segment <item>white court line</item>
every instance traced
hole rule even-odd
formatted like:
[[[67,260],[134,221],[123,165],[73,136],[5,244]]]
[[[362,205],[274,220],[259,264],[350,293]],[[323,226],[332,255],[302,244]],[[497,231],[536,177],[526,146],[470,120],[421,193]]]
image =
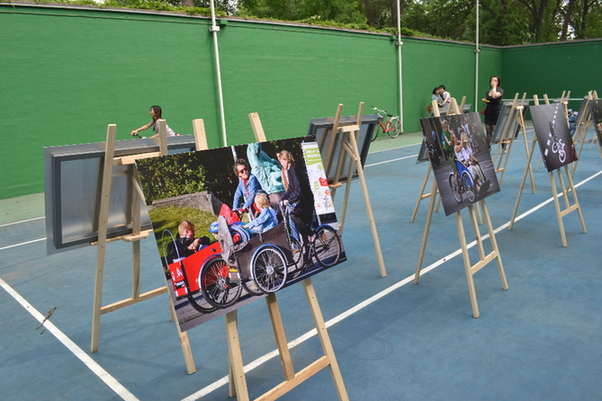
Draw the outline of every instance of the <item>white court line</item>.
[[[326,327],[330,327],[336,324],[389,294],[414,280],[415,275],[411,275],[376,294],[326,322]],[[181,401],[195,401],[209,394],[222,386],[228,384],[228,375],[211,384],[185,398]],[[244,372],[247,373],[257,367],[271,359],[280,355],[277,350],[273,350],[250,363],[244,367]],[[435,269],[444,263],[461,254],[462,250],[458,249],[430,265],[425,268],[421,269],[421,276]],[[289,342],[287,346],[291,349],[318,334],[315,328],[314,328],[296,339]],[[553,196],[547,200],[534,207],[515,218],[515,223],[553,201]],[[602,170],[595,174],[575,185],[576,188],[585,183],[602,174]],[[494,234],[509,227],[510,222],[508,222],[494,230]],[[476,240],[466,246],[470,249],[476,245]],[[489,234],[482,236],[482,239],[488,239]],[[559,198],[563,195],[559,193]]]
[[[60,330],[49,320],[44,321],[45,316],[38,311],[27,301],[3,280],[0,277],[0,286],[9,294],[27,311],[54,336],[79,359],[100,379],[112,390],[124,400],[129,401],[138,401],[138,399],[88,355]]]
[[[43,324],[48,330],[93,372],[124,400],[139,400],[55,326],[48,320]],[[411,275],[376,294],[326,322],[326,327],[331,327],[396,290],[413,281],[415,275]],[[45,317],[0,278],[0,285],[37,320],[42,323]],[[228,383],[228,377],[226,376],[185,398],[181,401],[190,401],[197,400],[212,392]],[[278,355],[278,350],[273,350],[245,366],[244,371],[249,372]],[[421,275],[428,273],[444,263],[461,254],[461,248],[421,270]],[[301,336],[289,342],[287,346],[291,349],[316,335],[316,329],[312,329]],[[515,223],[553,201],[552,197],[515,218]],[[602,170],[575,185],[576,188],[582,185],[602,174]],[[508,227],[511,222],[508,222],[494,230],[495,234]],[[469,249],[476,245],[476,240],[467,245]],[[10,247],[27,244],[22,243],[10,246]],[[28,243],[39,241],[40,239],[27,242]],[[405,157],[395,160],[401,160],[409,157]],[[486,239],[488,235],[482,237]]]
[[[42,237],[44,238],[41,238],[24,242],[16,244],[10,245],[3,247],[0,248],[0,251],[16,247],[29,244],[46,240],[46,237]]]
[[[0,228],[7,226],[24,223],[37,220],[43,219],[46,217],[44,216],[40,217],[38,217],[25,220],[23,220],[16,222],[7,223],[0,225]]]

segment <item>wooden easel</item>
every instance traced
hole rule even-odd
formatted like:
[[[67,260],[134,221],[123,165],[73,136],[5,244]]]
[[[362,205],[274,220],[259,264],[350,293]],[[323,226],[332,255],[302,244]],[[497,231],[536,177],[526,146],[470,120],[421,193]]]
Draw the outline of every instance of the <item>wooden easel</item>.
[[[132,204],[132,233],[107,240],[107,235],[113,167],[119,165],[132,165],[139,159],[167,155],[166,121],[161,119],[157,122],[159,126],[159,152],[155,152],[121,157],[115,157],[116,125],[112,124],[108,125],[102,180],[98,230],[98,241],[91,244],[97,246],[97,254],[92,323],[91,352],[98,352],[100,336],[100,321],[101,315],[126,307],[168,292],[167,287],[163,286],[147,292],[140,295],[140,241],[148,237],[152,230],[141,231],[141,202],[144,197],[137,174],[132,175],[134,190],[131,194]],[[107,242],[121,240],[132,243],[132,293],[131,297],[108,305],[102,306],[102,297],[106,248]],[[175,318],[175,310],[171,297],[168,297],[169,301],[171,318],[175,321],[188,373],[193,374],[196,370],[187,334],[181,331]],[[194,120],[193,125],[197,148],[202,147],[204,139],[198,139],[204,135],[203,120]]]
[[[556,169],[562,193],[565,203],[565,209],[561,210],[555,181],[553,171],[549,172],[552,193],[556,210],[557,217],[563,248],[568,246],[562,218],[573,211],[577,211],[582,227],[583,233],[587,232],[574,185],[573,186],[572,176],[569,172],[568,165],[564,165],[563,167]],[[525,170],[519,189],[517,198],[509,226],[509,231],[513,228],[526,178],[527,170],[530,166],[532,157],[538,140],[536,135],[534,135]],[[568,184],[566,186],[560,170],[564,169]],[[534,97],[534,104],[539,106],[539,100],[536,94]],[[574,204],[570,205],[569,195],[569,191],[572,195]],[[550,104],[546,95],[546,104]]]
[[[431,175],[432,167],[431,163],[428,163],[428,167],[425,176],[420,192],[418,196],[410,222],[413,223],[417,214],[420,204],[422,201],[431,197],[432,191],[436,191],[435,197],[438,193],[436,182],[434,180],[432,187],[431,192],[425,194],[425,190]],[[460,114],[463,110],[466,98],[466,96],[463,96],[460,107],[457,104],[456,99],[452,97],[447,110],[448,114],[445,115],[451,115]],[[440,117],[440,113],[437,102],[436,100],[432,100],[432,113],[434,117]],[[435,211],[438,211],[440,203],[440,199],[438,200]],[[479,219],[480,217],[480,211],[479,213]]]
[[[336,162],[335,174],[332,181],[329,185],[331,189],[333,201],[336,193],[336,190],[346,184],[341,214],[339,218],[339,229],[342,234],[344,225],[353,175],[357,171],[359,180],[362,187],[363,194],[380,270],[381,277],[386,277],[386,271],[372,209],[364,174],[357,142],[360,130],[364,104],[362,101],[359,106],[356,124],[348,125],[339,125],[343,108],[343,104],[339,104],[334,119],[332,129],[326,132],[320,139],[318,144],[320,149],[326,149],[323,161],[326,171],[330,171],[332,165]],[[338,159],[335,161],[335,146],[339,138],[341,145],[338,155]],[[343,168],[347,168],[347,175],[342,179]]]
[[[281,383],[254,400],[264,401],[277,399],[326,367],[330,370],[339,399],[343,401],[349,400],[342,377],[320,308],[311,279],[307,278],[302,281],[303,286],[323,350],[324,355],[300,371],[295,373],[275,292],[265,297],[284,373],[285,380]],[[240,401],[248,401],[249,397],[243,363],[238,331],[237,310],[225,314],[224,318],[228,342],[229,372],[230,383],[229,390],[230,397],[236,397]],[[257,142],[263,142],[267,140],[257,113],[250,113],[249,117]]]
[[[460,211],[455,213],[467,280],[470,298],[474,317],[477,318],[480,316],[473,276],[486,265],[496,259],[504,290],[509,289],[500,254],[495,237],[495,234],[484,199],[478,202],[482,209],[492,247],[492,252],[485,254],[482,238],[473,205],[468,207],[472,225],[475,234],[479,255],[479,261],[472,266],[469,258],[467,241]],[[435,204],[435,200],[437,193],[437,184],[435,179],[430,194],[430,200],[424,232],[415,275],[414,283],[418,284],[429,231]],[[450,111],[455,114],[461,113],[454,99],[452,99],[447,115],[451,115]]]
[[[586,141],[587,133],[589,126],[593,124],[593,116],[590,110],[589,104],[592,100],[597,99],[597,91],[589,91],[587,96],[582,100],[586,103],[581,114],[577,117],[575,134],[574,135],[574,142],[577,147],[578,143],[577,160],[573,164],[571,174],[574,176],[577,165],[580,158],[583,147]],[[596,133],[594,131],[594,138],[597,139]],[[602,149],[600,149],[600,155],[602,158]]]
[[[498,182],[501,187],[504,174],[505,173],[515,135],[515,130],[519,128],[523,135],[525,152],[528,158],[528,153],[529,149],[524,118],[524,112],[526,104],[526,93],[523,93],[522,99],[518,99],[518,93],[516,93],[512,103],[508,118],[506,120],[501,132],[499,144],[496,150],[493,160],[493,166],[498,165],[494,168],[496,173],[502,173],[498,177]],[[531,183],[532,192],[535,193],[535,188],[532,169],[529,167],[529,175]]]

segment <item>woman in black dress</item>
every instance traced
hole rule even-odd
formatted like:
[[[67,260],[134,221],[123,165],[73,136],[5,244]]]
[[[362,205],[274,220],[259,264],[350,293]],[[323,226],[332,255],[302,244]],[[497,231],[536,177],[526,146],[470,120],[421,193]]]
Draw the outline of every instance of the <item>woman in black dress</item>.
[[[501,83],[499,76],[492,76],[490,79],[490,83],[491,89],[486,92],[486,97],[481,100],[486,104],[485,117],[485,123],[487,142],[491,148],[491,143],[492,135],[499,117],[502,101],[503,89],[500,87]]]

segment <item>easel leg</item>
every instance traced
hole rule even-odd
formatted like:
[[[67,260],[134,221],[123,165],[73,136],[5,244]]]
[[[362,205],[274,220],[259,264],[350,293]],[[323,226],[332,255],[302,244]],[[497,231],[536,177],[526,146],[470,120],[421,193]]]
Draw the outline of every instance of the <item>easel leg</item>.
[[[461,246],[464,264],[468,286],[471,303],[474,317],[477,318],[480,316],[478,304],[474,282],[468,250],[463,224],[460,212],[458,211],[456,214],[456,219]]]
[[[285,380],[292,380],[295,375],[294,369],[290,352],[284,331],[284,327],[275,294],[272,293],[267,296],[266,301],[268,309],[270,315],[275,336],[283,369],[285,378]]]
[[[100,319],[102,312],[102,298],[107,239],[107,235],[110,200],[114,153],[116,138],[116,124],[109,124],[107,130],[105,150],[105,156],[101,188],[101,194],[99,215],[98,238],[96,268],[94,291],[92,322],[91,351],[93,353],[98,351],[100,335]]]
[[[427,196],[431,195],[429,194],[425,195],[424,192],[430,176],[430,173],[432,169],[432,166],[429,162],[428,166],[424,181],[423,182],[420,193],[416,202],[416,203],[410,222],[413,223],[417,214],[421,201]]]
[[[492,246],[493,253],[496,255],[498,268],[502,282],[503,289],[508,291],[509,287],[503,266],[501,257],[495,236],[495,232],[489,215],[485,200],[480,201],[485,218],[485,221]]]
[[[570,174],[567,166],[565,166],[565,170],[567,175],[568,183],[569,181],[569,188],[572,194],[573,198],[573,204],[576,205],[577,210],[580,221],[582,227],[582,231],[583,233],[587,233],[587,231],[577,196],[575,188],[573,183],[571,174]],[[564,196],[568,196],[568,194]]]
[[[192,374],[196,372],[196,369],[187,332],[182,332],[179,326],[179,324],[176,318],[174,318],[175,323],[181,346],[188,374]],[[168,295],[170,310],[170,315],[175,316],[175,306],[174,308],[173,300],[168,292],[167,297]]]
[[[312,313],[313,318],[322,347],[325,354],[328,358],[330,363],[329,367],[338,396],[340,401],[348,401],[349,399],[336,358],[326,327],[317,299],[313,285],[310,278],[302,280],[304,290]]]
[[[432,218],[436,195],[437,193],[437,184],[435,179],[432,185],[429,206],[421,246],[419,253],[419,256],[415,274],[414,284],[418,284],[419,280],[421,267],[423,262],[424,255]]]
[[[229,353],[229,361],[231,366],[232,374],[234,381],[235,389],[238,401],[249,401],[248,391],[246,381],[238,332],[237,315],[237,311],[235,310],[228,313],[224,316],[225,322]]]
[[[554,203],[556,210],[560,233],[563,247],[567,247],[568,245],[566,238],[562,217],[562,214],[560,208],[553,172],[549,172],[550,180]]]
[[[372,209],[367,187],[359,153],[354,131],[350,133],[346,133],[351,145],[348,141],[343,141],[343,144],[350,156],[354,158],[357,168],[356,168],[363,191],[366,209],[368,214],[372,234],[380,269],[381,277],[385,277],[387,275],[381,248],[375,224],[375,221]]]

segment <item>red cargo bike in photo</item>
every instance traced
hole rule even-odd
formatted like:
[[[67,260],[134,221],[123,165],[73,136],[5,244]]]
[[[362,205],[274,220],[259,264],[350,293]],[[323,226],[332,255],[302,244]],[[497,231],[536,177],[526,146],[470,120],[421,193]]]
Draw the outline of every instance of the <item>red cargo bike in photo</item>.
[[[226,219],[220,215],[222,227],[218,236],[219,240],[201,249],[192,255],[169,264],[168,269],[177,300],[188,298],[192,307],[201,313],[209,313],[219,308],[226,308],[235,304],[242,296],[260,296],[278,291],[286,284],[288,279],[297,277],[313,268],[303,263],[302,252],[302,245],[289,230],[288,219],[266,232],[252,237],[248,231],[239,223],[227,224]],[[328,268],[338,263],[342,253],[340,238],[334,229],[325,223],[317,228],[312,242],[309,247],[311,253],[322,268]]]

